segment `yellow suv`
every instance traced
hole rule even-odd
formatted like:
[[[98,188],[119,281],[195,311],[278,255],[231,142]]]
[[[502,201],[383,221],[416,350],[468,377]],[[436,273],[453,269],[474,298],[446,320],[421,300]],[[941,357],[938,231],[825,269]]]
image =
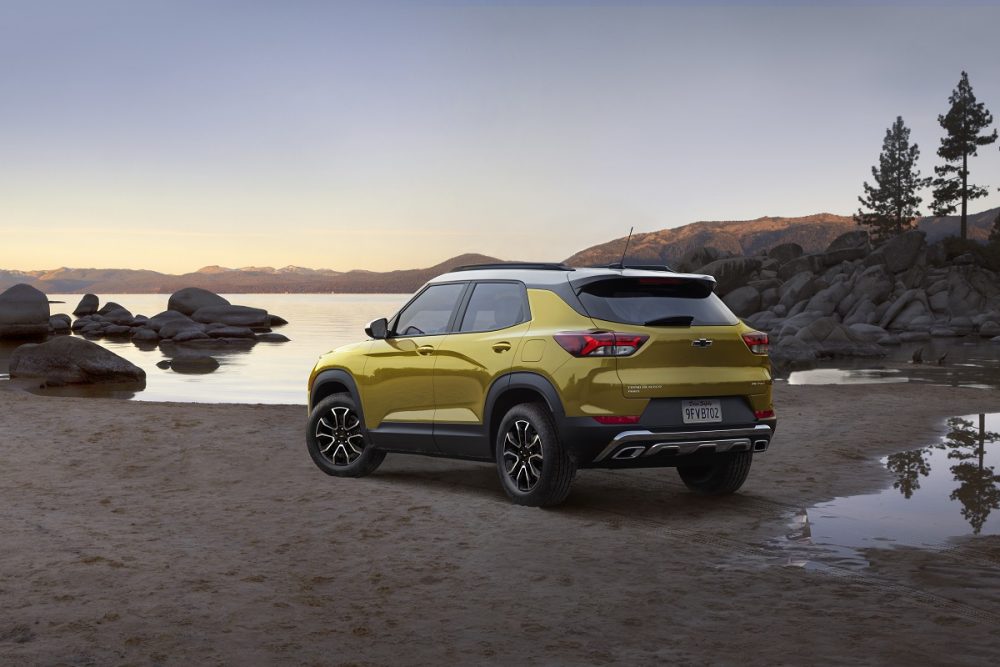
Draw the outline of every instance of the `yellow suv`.
[[[358,477],[374,472],[389,451],[495,462],[504,491],[518,504],[537,506],[557,505],[567,497],[577,468],[676,467],[684,483],[695,492],[715,495],[733,493],[745,483],[754,453],[766,451],[775,429],[767,335],[745,326],[714,293],[714,277],[673,273],[662,267],[574,268],[559,264],[511,263],[463,267],[429,281],[393,318],[375,320],[365,329],[370,339],[333,350],[321,357],[310,375],[307,446],[315,465],[332,476]]]

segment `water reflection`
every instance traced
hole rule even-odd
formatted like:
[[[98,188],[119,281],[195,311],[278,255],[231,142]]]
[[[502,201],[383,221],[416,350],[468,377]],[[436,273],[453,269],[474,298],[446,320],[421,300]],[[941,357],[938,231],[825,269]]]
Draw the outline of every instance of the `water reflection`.
[[[1000,434],[986,429],[986,414],[979,414],[977,420],[959,417],[950,418],[947,423],[949,431],[941,443],[922,449],[887,456],[886,467],[897,476],[892,486],[899,490],[908,500],[920,486],[920,478],[931,475],[930,455],[937,449],[947,452],[947,460],[959,462],[949,467],[953,480],[960,485],[950,493],[949,499],[962,504],[961,513],[973,529],[973,534],[979,535],[992,510],[1000,508],[1000,475],[996,474],[993,466],[986,465],[986,444],[1000,442]]]
[[[800,511],[793,519],[779,546],[794,560],[861,567],[867,567],[867,558],[858,550],[899,545],[935,548],[957,537],[1000,534],[1000,521],[994,513],[1000,506],[1000,413],[954,417],[946,420],[947,431],[939,442],[923,448],[890,455],[882,461],[893,477],[892,486],[878,493],[840,498]]]

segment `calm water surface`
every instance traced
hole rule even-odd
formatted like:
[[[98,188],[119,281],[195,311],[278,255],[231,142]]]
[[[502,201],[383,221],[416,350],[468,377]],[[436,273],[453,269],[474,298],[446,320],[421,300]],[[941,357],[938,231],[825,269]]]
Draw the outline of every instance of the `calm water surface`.
[[[146,389],[135,393],[103,390],[85,390],[88,394],[116,396],[151,401],[305,404],[308,374],[319,356],[333,347],[365,339],[364,326],[374,318],[392,315],[410,295],[252,294],[224,295],[234,304],[263,308],[288,320],[290,324],[274,329],[292,339],[284,344],[260,343],[248,351],[204,351],[220,361],[220,367],[208,375],[186,375],[158,368],[155,363],[169,357],[159,350],[143,351],[126,341],[95,341],[145,369],[147,376]],[[169,295],[151,294],[100,295],[102,305],[108,301],[117,302],[135,314],[154,315],[165,310]],[[50,300],[62,300],[66,304],[51,304],[52,313],[71,312],[79,301],[81,295],[49,295]],[[81,388],[45,389],[46,394],[81,395]],[[0,373],[7,373],[7,361],[11,348],[9,344],[0,354]]]
[[[866,567],[865,549],[905,546],[933,549],[948,545],[954,538],[1000,535],[1000,413],[968,415],[947,419],[947,432],[940,441],[925,447],[890,455],[881,461],[892,477],[892,486],[879,492],[838,498],[802,511],[794,517],[789,533],[780,543],[785,549],[808,561]]]

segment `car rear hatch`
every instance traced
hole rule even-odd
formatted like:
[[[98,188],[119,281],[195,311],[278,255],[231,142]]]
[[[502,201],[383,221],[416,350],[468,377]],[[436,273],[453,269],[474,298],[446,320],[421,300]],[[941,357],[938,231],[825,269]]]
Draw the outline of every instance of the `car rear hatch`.
[[[645,336],[635,353],[615,358],[623,393],[630,398],[667,399],[732,396],[744,397],[764,392],[770,380],[770,369],[765,347],[753,352],[743,336],[753,331],[737,318],[713,292],[714,280],[706,276],[675,274],[663,275],[648,271],[623,271],[621,275],[591,277],[574,284],[581,302],[598,329]]]

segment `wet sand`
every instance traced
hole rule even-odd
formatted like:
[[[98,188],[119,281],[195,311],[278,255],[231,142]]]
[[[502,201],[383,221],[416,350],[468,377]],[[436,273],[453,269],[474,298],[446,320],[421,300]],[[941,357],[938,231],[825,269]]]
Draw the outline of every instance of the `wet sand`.
[[[304,408],[292,406],[196,405],[46,397],[0,390],[0,664],[99,665],[279,664],[284,665],[511,664],[991,664],[1000,652],[1000,541],[968,540],[943,553],[900,549],[872,554],[872,567],[863,571],[783,567],[762,544],[782,532],[794,511],[840,495],[876,490],[890,482],[877,457],[936,441],[945,417],[1000,409],[998,391],[906,385],[780,386],[775,390],[780,426],[771,451],[757,458],[744,491],[726,499],[705,499],[688,494],[673,470],[581,471],[567,504],[551,511],[509,505],[490,465],[391,454],[376,475],[362,480],[331,479],[314,468],[303,445]]]

